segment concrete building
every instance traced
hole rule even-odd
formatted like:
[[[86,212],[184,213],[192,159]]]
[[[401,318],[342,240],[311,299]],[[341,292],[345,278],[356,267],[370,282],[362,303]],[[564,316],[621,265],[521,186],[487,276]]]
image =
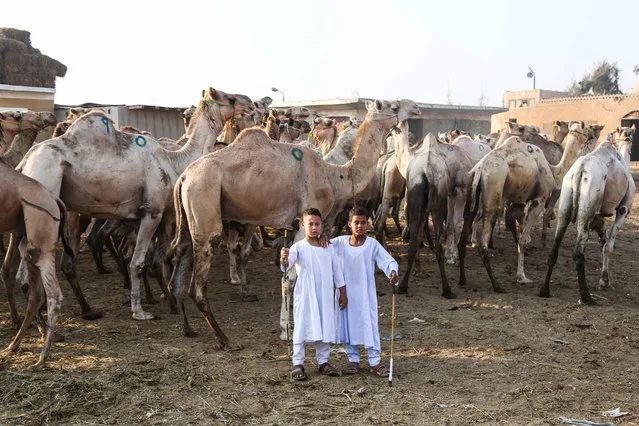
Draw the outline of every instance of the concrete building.
[[[0,110],[23,111],[27,110],[53,112],[54,110],[54,101],[55,89],[51,88],[39,87],[17,86],[4,84],[0,84]]]
[[[516,91],[507,91],[504,95],[503,104],[504,108],[511,109],[528,107],[532,107],[539,103],[541,100],[555,98],[570,96],[568,92],[537,89],[532,90]]]
[[[175,140],[179,139],[185,132],[182,113],[186,108],[178,107],[164,107],[144,105],[107,105],[91,103],[86,103],[76,106],[86,108],[98,108],[103,110],[111,116],[118,127],[129,125],[142,130],[149,131],[155,138],[166,137]],[[60,121],[64,121],[69,109],[74,106],[62,105],[56,105],[55,110],[56,118]]]
[[[521,124],[536,125],[545,133],[550,134],[554,120],[568,121],[573,120],[583,121],[588,124],[597,124],[604,125],[600,138],[605,138],[607,134],[613,131],[620,126],[632,126],[634,123],[639,130],[639,92],[630,94],[597,96],[567,97],[560,97],[540,99],[534,106],[511,108],[507,111],[492,115],[490,128],[495,132],[504,128],[507,121],[515,121]],[[639,132],[635,132],[631,160],[639,162]]]
[[[418,103],[421,111],[421,118],[409,120],[409,128],[417,140],[430,133],[446,132],[455,129],[466,131],[472,134],[490,134],[490,121],[493,114],[505,111],[505,108],[497,107],[454,105],[442,104]],[[274,108],[286,108],[296,106],[304,107],[316,111],[319,115],[331,117],[341,121],[346,120],[352,117],[362,121],[366,114],[366,102],[373,99],[361,98],[346,98],[344,99],[334,99],[311,101],[285,102],[276,102],[270,106]]]

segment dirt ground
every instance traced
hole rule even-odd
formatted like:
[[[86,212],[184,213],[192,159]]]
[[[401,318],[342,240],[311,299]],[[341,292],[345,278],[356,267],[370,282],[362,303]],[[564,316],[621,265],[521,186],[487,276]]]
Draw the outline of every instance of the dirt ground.
[[[245,347],[238,351],[215,351],[214,337],[192,302],[187,301],[188,312],[198,337],[183,338],[177,316],[170,314],[164,302],[145,306],[159,318],[148,322],[135,322],[121,302],[128,297],[118,272],[99,276],[88,252],[81,252],[78,268],[84,291],[93,308],[104,311],[105,317],[94,322],[82,320],[71,290],[59,273],[65,298],[57,331],[65,340],[54,344],[46,370],[34,373],[27,368],[36,362],[41,347],[35,327],[17,355],[0,360],[0,424],[40,425],[99,424],[331,424],[338,422],[345,424],[560,424],[559,416],[596,421],[613,421],[600,413],[615,408],[639,414],[639,299],[637,257],[639,223],[636,216],[627,222],[618,237],[611,263],[612,290],[596,291],[602,257],[594,234],[587,246],[587,278],[599,306],[579,306],[576,276],[571,256],[575,228],[568,231],[553,278],[552,299],[537,298],[535,290],[545,274],[547,252],[536,237],[526,263],[527,276],[535,280],[533,285],[515,284],[516,251],[511,238],[502,231],[496,237],[493,265],[498,280],[509,290],[506,294],[494,294],[476,251],[468,250],[469,288],[456,287],[457,269],[450,265],[447,271],[458,297],[449,301],[440,296],[440,277],[428,248],[421,251],[422,273],[410,279],[410,297],[397,295],[396,333],[402,335],[395,345],[395,386],[364,371],[357,376],[325,377],[315,374],[314,350],[307,350],[308,383],[294,383],[289,380],[285,343],[279,340],[280,272],[271,262],[274,254],[270,248],[255,254],[249,265],[250,289],[260,297],[258,303],[241,302],[228,280],[227,258],[221,250],[215,258],[214,281],[208,288],[215,315],[232,342]],[[381,336],[391,335],[391,298],[384,275],[377,274],[378,290],[387,293],[379,298]],[[3,289],[0,293],[0,345],[7,346],[14,334]],[[400,263],[400,275],[406,268],[406,244],[395,238],[388,244]],[[342,370],[348,361],[336,346],[331,361]],[[639,415],[633,414],[614,420],[619,425],[639,424]],[[382,341],[383,359],[388,359],[390,342]],[[109,267],[115,271],[115,263],[105,254]]]

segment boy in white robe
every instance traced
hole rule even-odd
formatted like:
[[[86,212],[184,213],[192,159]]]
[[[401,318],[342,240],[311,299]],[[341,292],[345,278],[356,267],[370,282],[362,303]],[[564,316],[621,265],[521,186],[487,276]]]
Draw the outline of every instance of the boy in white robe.
[[[353,235],[340,236],[331,240],[343,262],[344,281],[348,283],[348,291],[349,303],[347,308],[339,313],[338,322],[338,343],[346,343],[346,347],[349,365],[345,371],[346,375],[359,373],[360,354],[358,345],[362,345],[367,349],[370,372],[375,375],[382,377],[388,377],[389,373],[387,367],[381,364],[381,349],[378,322],[378,309],[375,279],[375,264],[390,278],[391,289],[395,290],[394,286],[398,281],[398,264],[376,239],[366,237],[366,231],[368,224],[368,213],[365,209],[355,208],[349,214],[349,226]]]
[[[305,238],[292,245],[290,249],[282,248],[281,255],[282,272],[285,265],[296,268],[297,278],[293,298],[294,302],[293,361],[291,376],[294,380],[301,381],[308,379],[303,366],[305,357],[305,344],[316,344],[316,356],[319,373],[331,376],[339,375],[338,371],[328,363],[330,352],[330,344],[336,342],[337,319],[338,311],[335,298],[334,287],[339,290],[339,308],[344,309],[348,302],[340,263],[333,246],[322,247],[319,239],[322,229],[321,213],[316,209],[308,209],[302,215],[302,225],[305,231]]]

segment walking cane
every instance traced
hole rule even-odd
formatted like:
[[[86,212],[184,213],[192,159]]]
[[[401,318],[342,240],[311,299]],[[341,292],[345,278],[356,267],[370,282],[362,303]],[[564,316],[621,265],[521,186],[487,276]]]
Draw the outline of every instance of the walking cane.
[[[286,279],[286,275],[288,266],[288,260],[284,264],[284,270],[282,278],[282,291],[284,298],[285,307],[286,323],[287,356],[289,367],[289,372],[292,368],[292,359],[290,341],[290,329],[289,325],[290,319],[290,310],[289,293]],[[287,238],[288,232],[286,229],[284,232],[284,246],[286,249],[287,243]]]
[[[391,326],[391,342],[390,357],[389,374],[388,379],[389,387],[392,387],[393,373],[393,355],[394,347],[395,333],[394,329],[395,319],[395,304],[396,294],[395,287],[393,284],[392,293],[392,303]]]

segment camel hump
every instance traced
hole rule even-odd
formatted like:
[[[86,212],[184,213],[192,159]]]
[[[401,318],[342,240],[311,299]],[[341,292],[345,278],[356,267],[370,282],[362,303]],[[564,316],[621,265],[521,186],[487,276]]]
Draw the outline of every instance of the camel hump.
[[[262,128],[252,127],[254,128],[248,128],[241,131],[232,145],[244,146],[257,144],[261,145],[266,144],[272,145],[274,141],[270,138]]]

